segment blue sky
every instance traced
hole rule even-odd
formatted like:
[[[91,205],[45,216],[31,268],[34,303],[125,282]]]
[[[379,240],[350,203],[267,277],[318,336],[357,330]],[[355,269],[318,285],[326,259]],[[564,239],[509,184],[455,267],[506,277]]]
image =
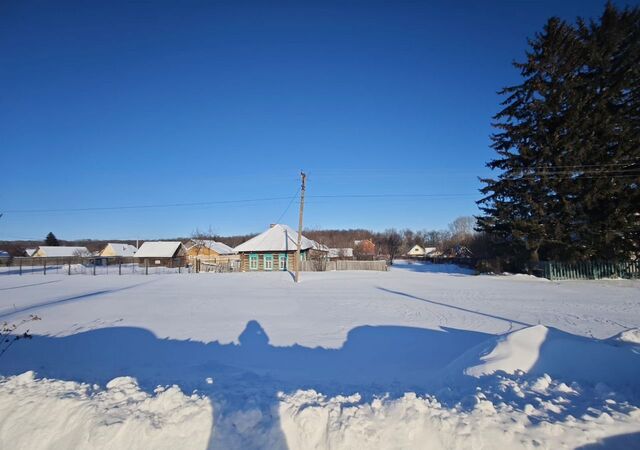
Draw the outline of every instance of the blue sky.
[[[197,227],[228,235],[260,231],[283,215],[281,222],[297,225],[297,203],[286,208],[298,188],[300,168],[309,173],[305,225],[312,228],[443,228],[457,216],[477,213],[478,176],[489,174],[483,164],[493,156],[490,148],[491,118],[500,106],[496,90],[519,79],[510,61],[523,58],[527,40],[554,14],[572,21],[577,15],[592,17],[601,14],[603,1],[404,2],[350,1],[296,2],[165,2],[161,1],[53,2],[24,0],[0,5],[0,154],[4,186],[0,191],[0,239],[40,239],[51,230],[60,238],[157,238],[189,235]],[[183,206],[90,210],[76,209],[169,204]]]

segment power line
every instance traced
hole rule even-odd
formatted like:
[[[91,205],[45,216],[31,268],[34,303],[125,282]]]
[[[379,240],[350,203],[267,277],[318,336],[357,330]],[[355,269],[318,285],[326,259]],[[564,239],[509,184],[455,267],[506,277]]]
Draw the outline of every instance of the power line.
[[[422,194],[419,193],[415,194],[346,194],[324,195],[311,195],[306,197],[311,198],[333,198],[337,199],[342,198],[440,198],[459,197],[476,196],[476,194]]]
[[[132,205],[124,205],[66,208],[44,209],[35,209],[5,210],[4,213],[18,214],[29,213],[41,213],[82,212],[143,209],[162,208],[216,205],[227,204],[257,203],[269,201],[289,200],[289,203],[280,218],[287,212],[294,200],[298,197],[299,189],[294,196],[286,196],[233,200],[224,200],[201,202],[170,203],[162,204]],[[309,198],[327,199],[354,198],[439,198],[462,197],[477,196],[477,194],[442,194],[402,193],[379,193],[377,194],[346,194],[316,195],[306,196]]]
[[[299,192],[300,192],[300,188],[299,186],[294,195],[291,199],[282,213],[278,218],[275,223],[280,223],[281,220],[287,212],[291,206],[293,202],[297,197]]]
[[[5,210],[4,213],[39,213],[62,212],[85,212],[94,211],[117,210],[149,209],[154,208],[186,207],[191,206],[203,206],[221,204],[249,203],[258,202],[284,200],[288,200],[293,197],[285,196],[287,197],[275,197],[234,200],[225,200],[201,202],[181,203],[154,204],[144,205],[128,205],[118,206],[96,207],[70,208],[44,209]]]

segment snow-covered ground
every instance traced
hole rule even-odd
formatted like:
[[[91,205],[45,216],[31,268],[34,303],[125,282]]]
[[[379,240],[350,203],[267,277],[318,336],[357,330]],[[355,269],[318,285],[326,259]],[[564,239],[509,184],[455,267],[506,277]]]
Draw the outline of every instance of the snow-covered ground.
[[[0,321],[15,322],[36,313],[42,320],[27,324],[35,338],[17,341],[0,359],[0,447],[31,448],[465,448],[630,448],[640,445],[640,281],[551,282],[526,276],[475,276],[458,267],[399,263],[390,272],[350,272],[302,273],[302,283],[295,285],[289,273],[172,274],[136,275],[0,275]]]

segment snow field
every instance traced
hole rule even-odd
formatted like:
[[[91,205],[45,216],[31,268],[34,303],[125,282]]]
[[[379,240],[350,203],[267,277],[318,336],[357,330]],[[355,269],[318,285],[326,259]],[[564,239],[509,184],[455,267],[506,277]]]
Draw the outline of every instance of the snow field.
[[[0,321],[14,321],[35,313],[43,320],[29,324],[35,338],[17,343],[0,361],[0,448],[287,448],[291,449],[430,448],[576,448],[592,444],[628,448],[640,445],[640,347],[640,283],[631,281],[555,282],[520,276],[473,276],[454,267],[400,264],[390,272],[303,273],[303,282],[295,286],[288,273],[76,276],[54,275],[0,276]]]

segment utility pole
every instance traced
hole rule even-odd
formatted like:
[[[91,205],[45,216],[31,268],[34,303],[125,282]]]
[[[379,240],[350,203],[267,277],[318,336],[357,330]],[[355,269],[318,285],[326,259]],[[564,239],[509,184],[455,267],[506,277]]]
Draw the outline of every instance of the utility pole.
[[[303,222],[304,200],[305,191],[306,187],[306,174],[303,172],[301,172],[301,183],[300,200],[299,219],[298,234],[296,256],[296,260],[295,283],[299,282],[299,275],[301,262],[301,254],[302,236]]]

